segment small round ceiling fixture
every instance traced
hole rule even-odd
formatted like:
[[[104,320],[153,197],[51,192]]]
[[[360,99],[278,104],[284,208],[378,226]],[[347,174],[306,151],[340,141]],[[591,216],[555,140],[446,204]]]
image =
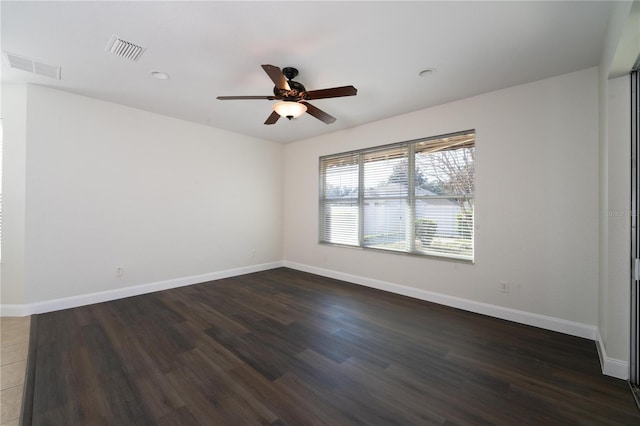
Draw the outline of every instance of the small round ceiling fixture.
[[[162,80],[166,80],[170,78],[170,77],[167,73],[156,71],[152,71],[151,74],[155,79]]]
[[[436,71],[436,69],[434,68],[427,68],[422,70],[417,74],[421,77],[425,77],[434,74]]]

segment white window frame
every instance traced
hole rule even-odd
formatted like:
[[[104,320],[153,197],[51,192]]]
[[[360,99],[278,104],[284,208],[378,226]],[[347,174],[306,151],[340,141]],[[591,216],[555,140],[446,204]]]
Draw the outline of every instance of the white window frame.
[[[415,181],[417,175],[415,163],[417,154],[463,149],[467,152],[475,152],[475,130],[462,131],[458,132],[324,156],[319,158],[319,243],[333,245],[451,260],[473,263],[475,258],[474,204],[475,192],[475,156],[472,160],[470,178],[470,183],[462,192],[448,192],[444,194],[432,194],[417,193]],[[456,231],[451,224],[448,232],[459,232],[458,238],[452,238],[446,241],[455,241],[453,248],[448,248],[445,243],[439,244],[434,248],[422,245],[416,235],[418,204],[419,200],[428,201],[439,200],[443,203],[458,203],[461,213],[457,214]],[[406,152],[407,169],[406,187],[406,195],[389,194],[371,195],[372,191],[365,188],[365,166],[370,159],[378,153],[392,153],[396,150]],[[387,245],[375,246],[365,241],[365,220],[371,221],[365,213],[365,207],[394,200],[405,212],[404,217],[389,222],[388,229],[404,229],[404,237],[398,246]],[[327,173],[338,167],[345,167],[349,189],[335,194],[335,190],[327,182]],[[332,207],[342,206],[340,219],[330,218],[328,212],[332,211]],[[460,231],[460,214],[464,216],[465,232]],[[405,208],[397,202],[406,199]],[[328,230],[329,226],[338,228],[337,232]],[[438,238],[439,242],[447,238]]]

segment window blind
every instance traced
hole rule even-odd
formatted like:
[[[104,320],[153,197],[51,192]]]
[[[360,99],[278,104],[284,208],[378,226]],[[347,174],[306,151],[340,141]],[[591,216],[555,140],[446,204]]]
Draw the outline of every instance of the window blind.
[[[467,131],[394,144],[346,153],[320,157],[320,242],[389,251],[473,261],[474,251],[475,131]]]
[[[321,230],[322,240],[330,243],[349,245],[358,245],[359,239],[359,184],[359,173],[360,167],[357,153],[334,156],[322,159],[320,163],[321,183]]]

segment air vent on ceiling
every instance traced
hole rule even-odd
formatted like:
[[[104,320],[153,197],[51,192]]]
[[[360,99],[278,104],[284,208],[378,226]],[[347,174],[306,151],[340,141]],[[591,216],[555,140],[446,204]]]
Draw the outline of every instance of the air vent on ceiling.
[[[124,40],[114,34],[111,37],[106,47],[105,46],[105,51],[108,51],[116,55],[133,61],[137,61],[145,51],[147,49],[129,41]]]
[[[9,65],[13,68],[21,70],[56,79],[61,79],[61,67],[44,63],[31,58],[25,57],[11,53],[5,52],[9,61]]]

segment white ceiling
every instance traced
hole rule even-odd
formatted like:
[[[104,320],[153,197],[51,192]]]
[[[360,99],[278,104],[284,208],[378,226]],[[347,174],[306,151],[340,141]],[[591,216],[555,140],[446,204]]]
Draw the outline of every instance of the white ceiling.
[[[2,82],[35,83],[273,141],[287,143],[467,97],[598,65],[612,2],[581,1],[427,2],[84,2],[13,2],[1,1],[2,50],[62,67],[61,81],[10,68],[5,53],[2,60]],[[272,95],[273,84],[259,65],[294,66],[301,72],[296,79],[310,90],[353,84],[359,91],[355,97],[316,100],[312,103],[338,119],[329,126],[307,114],[293,121],[281,120],[272,127],[262,124],[271,111],[273,101],[261,100],[218,101],[217,95]],[[112,34],[146,47],[146,51],[137,62],[127,61],[104,50]],[[171,75],[169,80],[161,81],[150,77],[150,71],[162,71]],[[427,77],[418,77],[419,70],[432,67],[438,71]]]

